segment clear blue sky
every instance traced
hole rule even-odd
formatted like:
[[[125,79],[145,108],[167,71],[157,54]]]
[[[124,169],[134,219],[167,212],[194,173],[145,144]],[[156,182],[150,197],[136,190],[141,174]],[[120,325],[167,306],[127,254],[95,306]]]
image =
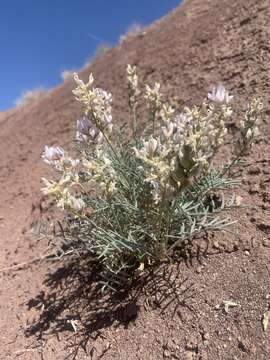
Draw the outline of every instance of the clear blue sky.
[[[12,107],[15,99],[19,97],[24,91],[39,87],[51,88],[61,81],[60,75],[63,70],[79,68],[94,55],[96,49],[101,43],[116,44],[119,38],[131,24],[136,22],[142,25],[146,25],[166,14],[180,3],[180,0],[0,0],[0,111]]]

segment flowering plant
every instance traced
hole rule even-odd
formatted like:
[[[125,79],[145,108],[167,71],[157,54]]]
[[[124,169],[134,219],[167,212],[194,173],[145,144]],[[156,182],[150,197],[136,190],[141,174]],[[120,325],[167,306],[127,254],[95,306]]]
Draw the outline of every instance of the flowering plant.
[[[223,145],[227,133],[226,122],[232,117],[233,111],[230,105],[233,98],[221,84],[210,93],[200,106],[186,107],[180,114],[164,101],[158,82],[152,87],[146,84],[144,96],[148,110],[148,123],[151,127],[151,131],[139,132],[137,108],[141,93],[136,68],[128,64],[127,71],[127,80],[133,136],[128,143],[121,142],[112,120],[112,95],[101,89],[93,87],[94,79],[91,74],[86,84],[75,73],[74,78],[77,86],[73,91],[76,98],[83,106],[83,117],[76,123],[76,142],[78,146],[78,159],[73,159],[60,147],[46,147],[42,156],[45,162],[55,167],[59,174],[57,182],[43,179],[44,185],[43,192],[54,198],[56,205],[66,212],[66,225],[62,226],[59,234],[62,239],[60,247],[64,254],[77,253],[87,253],[102,262],[104,273],[105,285],[116,286],[141,271],[150,264],[169,258],[176,251],[182,248],[196,236],[203,231],[223,230],[233,222],[228,217],[223,215],[240,204],[234,195],[228,195],[228,191],[237,185],[239,181],[229,177],[231,167],[237,164],[239,159],[252,145],[257,136],[262,104],[258,99],[253,100],[248,107],[240,124],[240,130],[234,156],[229,163],[219,168],[213,167],[213,159],[219,148]]]

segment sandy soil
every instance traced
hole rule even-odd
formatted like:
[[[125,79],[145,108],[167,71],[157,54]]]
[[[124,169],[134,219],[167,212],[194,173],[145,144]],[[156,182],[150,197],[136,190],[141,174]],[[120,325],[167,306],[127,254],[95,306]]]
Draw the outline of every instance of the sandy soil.
[[[208,360],[270,359],[270,333],[262,330],[261,318],[270,307],[270,211],[270,125],[269,121],[270,35],[269,21],[270,0],[186,0],[183,5],[139,34],[103,55],[81,73],[85,78],[91,70],[95,75],[99,84],[114,94],[115,116],[120,123],[126,120],[125,68],[127,63],[136,64],[143,80],[149,82],[160,81],[166,96],[173,96],[175,104],[179,106],[200,101],[213,84],[222,82],[234,93],[237,109],[243,108],[247,98],[260,94],[264,101],[265,109],[261,140],[254,148],[241,175],[244,183],[239,192],[249,207],[235,215],[240,219],[234,234],[217,236],[211,239],[211,246],[207,248],[204,239],[194,244],[190,257],[154,270],[153,277],[142,279],[130,289],[113,298],[101,298],[96,291],[97,271],[84,260],[79,263],[75,259],[61,263],[35,262],[12,269],[6,268],[41,257],[47,251],[47,242],[28,235],[30,223],[47,213],[45,202],[40,199],[40,177],[49,173],[39,158],[45,144],[69,145],[74,124],[81,111],[71,96],[72,82],[66,82],[37,103],[0,114],[0,181],[0,236],[1,240],[0,267],[1,286],[0,293],[0,359],[9,359],[105,359],[156,360],[163,359]],[[232,301],[238,305],[225,312],[224,301]],[[233,133],[234,124],[229,124],[230,132]]]

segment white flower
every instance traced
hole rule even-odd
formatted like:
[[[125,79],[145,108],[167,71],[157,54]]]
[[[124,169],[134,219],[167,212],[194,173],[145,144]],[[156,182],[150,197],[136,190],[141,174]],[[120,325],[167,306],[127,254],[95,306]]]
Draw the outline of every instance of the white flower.
[[[89,75],[89,78],[87,83],[84,83],[79,77],[77,73],[73,73],[74,79],[77,85],[77,88],[72,91],[76,98],[80,101],[82,97],[86,97],[85,96],[90,88],[91,88],[94,81],[94,78],[92,74]]]
[[[108,193],[113,193],[116,189],[116,182],[115,181],[111,181],[109,184],[107,191],[108,189]]]
[[[44,162],[50,165],[57,166],[62,159],[64,158],[65,154],[63,149],[59,147],[53,147],[55,146],[50,147],[46,145],[45,148],[45,149],[42,155]]]
[[[147,141],[143,141],[143,147],[139,150],[135,147],[133,147],[134,152],[136,157],[140,158],[141,159],[146,160],[146,158],[150,158],[154,156],[160,145],[160,143],[159,139],[157,140],[151,136],[149,140]]]
[[[111,124],[112,120],[112,115],[111,114],[107,115],[107,113],[104,118],[105,118],[105,122],[108,124]]]
[[[154,155],[157,150],[159,145],[159,141],[152,137],[151,136],[148,142],[147,140],[144,144],[144,148],[146,152],[146,154],[150,157],[154,156]]]
[[[127,66],[127,76],[128,84],[133,93],[133,95],[137,95],[138,91],[138,77],[136,71],[136,66],[131,66],[129,63]]]
[[[73,209],[77,211],[78,211],[82,210],[85,206],[85,205],[84,201],[80,198],[75,198],[74,196],[70,196],[68,200],[68,205]]]
[[[88,133],[92,124],[100,130],[103,131],[106,129],[110,134],[112,126],[111,106],[112,98],[111,93],[107,92],[102,89],[92,87],[94,79],[92,75],[90,75],[89,80],[86,84],[75,74],[74,77],[77,87],[73,92],[77,100],[81,102],[84,106],[85,113],[90,119],[83,120],[77,122],[77,129],[78,133],[76,136],[78,141],[85,141],[85,135],[89,136]]]
[[[70,169],[76,170],[80,164],[80,160],[78,159],[73,159],[69,157],[65,157],[63,160],[63,164],[65,167],[72,168]]]
[[[100,94],[101,98],[102,96],[104,100],[105,101],[109,103],[113,102],[112,101],[112,94],[102,89],[97,89]]]
[[[152,194],[154,202],[157,203],[159,202],[161,197],[161,193],[160,186],[158,182],[154,180],[148,180],[152,186]]]
[[[232,99],[233,97],[234,96],[230,95],[223,85],[218,85],[217,87],[213,87],[213,89],[211,93],[208,93],[208,99],[215,102],[219,102],[228,104]]]
[[[171,122],[169,122],[166,126],[162,127],[162,131],[164,136],[167,140],[173,135],[174,128],[174,124]]]
[[[193,124],[192,117],[191,117],[184,113],[180,113],[175,116],[174,121],[176,125],[176,132],[178,136],[188,134],[191,130],[192,132]]]
[[[252,139],[253,135],[251,128],[248,128],[247,132],[246,133],[246,138],[249,142],[250,139]]]
[[[137,102],[137,98],[140,92],[138,88],[138,78],[136,70],[136,66],[127,65],[127,80],[128,86],[129,100],[131,105],[134,106]]]
[[[175,111],[170,105],[164,104],[163,104],[161,109],[160,114],[161,119],[164,124],[168,124],[172,118],[173,115]]]
[[[175,116],[175,122],[178,124],[183,126],[189,124],[191,121],[192,120],[191,117],[188,117],[187,114],[184,113],[180,113]]]
[[[146,85],[145,90],[145,99],[147,100],[147,104],[149,108],[155,111],[159,110],[162,104],[161,101],[160,85],[159,83],[155,83],[153,88],[152,88],[148,85]]]
[[[135,147],[133,147],[134,152],[136,157],[137,157],[140,159],[144,159],[153,157],[160,144],[159,140],[153,139],[152,135],[148,141],[143,140],[143,147],[139,150]]]
[[[41,188],[41,190],[44,195],[48,195],[54,193],[55,190],[57,186],[57,183],[51,180],[45,179],[47,178],[42,177],[41,179],[44,185],[45,186]]]

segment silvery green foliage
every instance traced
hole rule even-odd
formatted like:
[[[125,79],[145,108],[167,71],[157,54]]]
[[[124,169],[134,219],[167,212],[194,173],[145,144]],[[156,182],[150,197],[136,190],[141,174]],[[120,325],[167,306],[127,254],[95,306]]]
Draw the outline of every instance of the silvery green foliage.
[[[230,105],[232,97],[221,84],[212,91],[200,106],[187,107],[180,113],[164,102],[158,82],[152,87],[146,84],[144,95],[140,89],[136,68],[129,65],[127,69],[127,77],[130,111],[132,120],[133,138],[128,144],[124,144],[119,139],[112,120],[112,94],[93,86],[94,78],[91,74],[86,84],[75,74],[74,78],[77,86],[73,92],[76,98],[82,104],[84,115],[76,124],[76,140],[78,147],[78,159],[72,159],[62,148],[46,146],[42,156],[45,162],[55,167],[59,175],[56,181],[43,179],[44,185],[43,192],[53,198],[57,206],[65,212],[67,221],[56,238],[61,238],[60,244],[63,254],[78,253],[86,253],[103,263],[105,284],[109,286],[120,284],[151,264],[169,258],[177,249],[181,249],[196,236],[204,231],[225,230],[232,222],[228,215],[229,211],[239,205],[239,198],[231,191],[239,182],[228,177],[230,167],[237,163],[238,159],[252,144],[257,136],[262,104],[256,99],[249,105],[240,125],[240,135],[235,155],[229,164],[225,164],[218,169],[214,167],[212,161],[219,148],[223,145],[227,131],[226,122],[231,118],[233,111]],[[151,132],[148,136],[138,132],[137,107],[141,94],[147,104]]]

